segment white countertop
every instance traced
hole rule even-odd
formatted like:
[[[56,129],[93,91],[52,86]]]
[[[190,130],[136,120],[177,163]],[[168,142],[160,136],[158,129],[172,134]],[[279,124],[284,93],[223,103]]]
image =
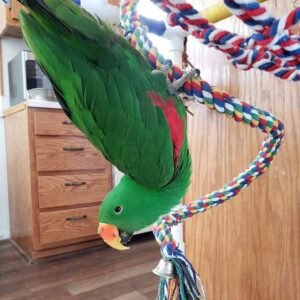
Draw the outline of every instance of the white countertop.
[[[24,103],[27,107],[40,108],[60,109],[61,109],[61,107],[59,103],[55,101],[50,101],[39,99],[41,100],[28,99],[30,100],[25,100],[22,102],[20,103]],[[1,96],[0,99],[0,118],[3,118],[6,110],[11,108],[15,106],[10,106],[9,99],[9,97]]]
[[[56,101],[39,100],[35,100],[31,99],[26,101],[28,107],[43,108],[48,108],[61,109],[61,108],[60,104]]]

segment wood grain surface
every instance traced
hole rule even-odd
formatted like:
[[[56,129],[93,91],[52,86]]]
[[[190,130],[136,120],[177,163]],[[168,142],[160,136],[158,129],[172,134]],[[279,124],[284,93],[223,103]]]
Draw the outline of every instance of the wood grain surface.
[[[4,119],[5,125],[5,140],[7,163],[8,191],[10,214],[10,225],[11,237],[20,244],[25,251],[29,251],[32,247],[32,233],[33,214],[31,208],[31,187],[30,183],[31,173],[29,155],[28,119],[27,109],[23,109],[17,113],[8,116]]]
[[[18,19],[21,6],[21,4],[16,0],[11,0],[10,3],[10,8],[2,2],[0,4],[0,35],[3,36],[8,36],[13,37],[20,38],[23,36],[22,35]]]
[[[84,174],[73,175],[41,176],[38,177],[39,201],[39,208],[49,208],[73,205],[93,203],[97,202],[98,203],[102,202],[107,193],[111,190],[111,180],[104,169],[103,172]]]
[[[37,169],[39,172],[44,171],[57,171],[88,170],[104,169],[108,166],[108,162],[104,158],[84,137],[76,137],[70,136],[60,137],[36,136],[36,151]]]
[[[62,241],[68,243],[69,239],[70,240],[87,237],[91,240],[94,239],[97,234],[98,224],[98,216],[99,206],[93,206],[91,207],[77,208],[58,211],[41,212],[39,215],[40,223],[40,241],[43,245],[56,243]]]
[[[38,135],[48,135],[53,136],[62,135],[79,136],[83,136],[82,132],[76,127],[72,123],[67,116],[63,113],[61,109],[46,110],[44,109],[35,109],[34,112],[35,134]]]
[[[0,242],[0,300],[50,300],[54,299],[61,300],[150,300],[155,298],[159,281],[158,276],[154,275],[151,271],[157,264],[160,258],[159,248],[156,243],[150,235],[151,239],[148,237],[131,243],[131,247],[130,251],[117,251],[107,246],[97,247],[88,250],[41,261],[41,262],[31,265],[26,262],[8,242]]]
[[[11,9],[10,14],[11,14],[10,18],[17,21],[19,20],[19,16],[21,8],[22,8],[22,4],[20,3],[16,0],[11,0],[12,4],[11,2]]]
[[[300,299],[300,149],[300,83],[282,81],[269,74],[254,70],[243,72],[232,67],[223,54],[213,49],[201,46],[190,38],[189,48],[191,61],[200,68],[202,77],[213,85],[225,90],[243,100],[275,114],[285,123],[286,133],[284,143],[270,170],[234,199],[202,215],[197,216],[185,223],[185,233],[186,253],[202,277],[208,300],[265,300]],[[249,162],[256,156],[263,138],[261,133],[228,119],[200,105],[193,105],[192,109],[195,115],[189,118],[189,138],[193,161],[193,175],[191,187],[185,201],[186,203],[221,187],[246,168]],[[216,24],[221,28],[247,35],[249,31],[238,19],[233,17]],[[267,5],[275,16],[281,16],[290,10],[290,1],[280,0],[271,0]],[[194,5],[198,8],[210,6],[217,1],[195,1]]]

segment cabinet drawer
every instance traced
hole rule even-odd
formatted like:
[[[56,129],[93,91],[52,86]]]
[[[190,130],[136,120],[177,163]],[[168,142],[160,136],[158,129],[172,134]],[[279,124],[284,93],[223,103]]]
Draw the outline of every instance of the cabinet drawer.
[[[101,203],[111,188],[111,182],[108,168],[101,173],[73,175],[45,176],[39,176],[38,179],[39,203],[39,208],[47,208],[64,206],[97,202]]]
[[[99,206],[94,206],[92,207],[66,210],[49,212],[42,212],[39,214],[40,220],[40,241],[42,245],[61,242],[76,239],[84,238],[97,235],[98,221],[98,214]]]
[[[72,124],[72,123],[64,113],[65,112],[55,110],[51,111],[36,110],[34,113],[34,126],[36,135],[56,135],[54,136],[60,135],[83,136],[83,135],[76,126]]]
[[[96,150],[85,138],[81,137],[40,137],[36,137],[36,151],[37,171],[53,171],[76,170],[89,170],[102,169],[108,167],[108,162],[104,158],[101,153]]]

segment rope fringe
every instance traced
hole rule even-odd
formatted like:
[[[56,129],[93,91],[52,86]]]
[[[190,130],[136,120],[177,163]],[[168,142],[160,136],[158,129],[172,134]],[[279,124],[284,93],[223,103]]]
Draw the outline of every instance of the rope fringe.
[[[162,256],[166,259],[170,261],[174,264],[175,268],[176,278],[172,279],[161,277],[159,289],[158,291],[159,299],[172,299],[185,300],[187,299],[196,300],[203,296],[200,292],[197,285],[197,275],[192,265],[186,258],[178,247],[174,248],[172,242],[164,245],[161,249]]]

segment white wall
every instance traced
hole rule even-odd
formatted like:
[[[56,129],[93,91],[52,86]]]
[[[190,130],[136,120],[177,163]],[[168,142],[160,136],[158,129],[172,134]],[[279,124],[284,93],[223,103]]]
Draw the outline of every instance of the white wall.
[[[6,160],[5,147],[4,126],[4,122],[2,116],[3,100],[1,97],[0,102],[0,240],[10,238],[9,217],[8,193],[7,184],[7,179]],[[2,57],[4,88],[4,95],[9,96],[8,76],[7,63],[14,57],[22,50],[28,48],[23,40],[12,38],[3,38],[0,45],[2,48]]]
[[[108,3],[108,0],[81,0],[81,6],[92,14],[96,14],[97,15],[104,21],[109,22],[113,24],[118,25],[120,19],[119,12],[119,8]]]

